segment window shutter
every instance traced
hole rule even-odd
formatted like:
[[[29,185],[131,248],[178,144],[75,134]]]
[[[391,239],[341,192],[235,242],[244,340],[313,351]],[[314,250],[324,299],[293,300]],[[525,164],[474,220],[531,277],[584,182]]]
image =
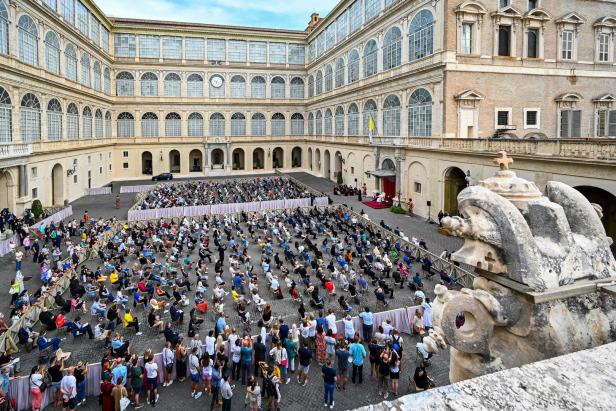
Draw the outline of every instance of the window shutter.
[[[560,137],[566,138],[569,137],[569,119],[570,111],[568,110],[564,110],[562,111],[561,112],[561,125],[560,123],[561,128]]]
[[[612,136],[612,137],[616,136],[616,110],[612,110],[610,111],[609,112],[609,117],[608,123],[609,121],[608,132],[608,136]]]
[[[573,112],[572,110],[571,131],[571,137],[581,137],[581,110],[574,110]]]

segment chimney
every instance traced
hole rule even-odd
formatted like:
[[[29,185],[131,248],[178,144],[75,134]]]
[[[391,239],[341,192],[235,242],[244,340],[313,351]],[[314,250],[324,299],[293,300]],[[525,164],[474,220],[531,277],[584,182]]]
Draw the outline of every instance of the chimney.
[[[321,20],[318,13],[317,14],[316,12],[311,14],[311,18],[306,29],[307,32],[309,33],[313,31]]]

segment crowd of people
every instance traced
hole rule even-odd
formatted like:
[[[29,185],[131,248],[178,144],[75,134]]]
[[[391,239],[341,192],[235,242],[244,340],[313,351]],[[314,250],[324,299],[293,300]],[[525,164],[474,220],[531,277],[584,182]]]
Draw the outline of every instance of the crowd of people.
[[[397,290],[411,289],[406,305],[420,305],[411,328],[422,336],[432,326],[430,300],[425,295],[423,278],[435,274],[424,260],[418,261],[414,248],[402,242],[393,242],[343,209],[310,209],[206,217],[201,221],[189,219],[127,223],[98,250],[98,254],[77,269],[78,276],[71,280],[66,299],[60,292],[53,297],[56,309],[46,309],[39,315],[40,329],[24,326],[18,332],[20,345],[51,351],[49,366],[35,366],[30,374],[33,411],[41,408],[44,389],[54,389],[54,400],[68,411],[84,402],[88,363],[69,364],[71,354],[61,350],[62,338],[49,336],[57,330],[99,341],[105,352],[101,364],[101,404],[103,411],[124,410],[129,403],[139,409],[145,402],[155,406],[159,398],[158,374],[164,375],[163,387],[189,378],[192,399],[207,397],[211,408],[229,409],[238,383],[245,386],[244,398],[249,409],[279,409],[285,386],[293,381],[306,386],[311,365],[318,364],[323,379],[324,405],[333,408],[335,391],[345,392],[348,382],[361,385],[366,377],[363,363],[369,361],[369,378],[376,380],[383,399],[399,393],[400,370],[403,365],[403,337],[388,320],[376,325],[373,312],[388,307]],[[33,243],[40,247],[18,247],[15,253],[17,277],[12,281],[12,321],[18,319],[60,276],[78,264],[80,251],[95,244],[115,224],[115,220],[95,220],[86,213],[81,220],[41,228]],[[25,289],[18,256],[38,262],[42,286],[32,293]],[[140,336],[144,331],[165,341],[162,356],[163,367],[159,370],[152,348],[136,348],[131,336]],[[413,376],[417,390],[427,389],[431,383],[426,371],[430,356],[419,340],[416,348],[422,359]],[[297,315],[275,310],[277,300],[290,299],[297,308]],[[259,180],[260,187],[277,187],[277,179]],[[350,315],[360,316],[362,328],[356,330]],[[159,198],[183,198],[178,192],[163,194]],[[335,324],[342,318],[342,330]],[[251,336],[256,325],[256,338]]]
[[[310,193],[293,181],[282,177],[261,178],[229,180],[189,181],[178,183],[159,185],[148,193],[139,205],[141,209],[153,209],[214,204],[254,202],[287,199],[294,199],[310,197]]]

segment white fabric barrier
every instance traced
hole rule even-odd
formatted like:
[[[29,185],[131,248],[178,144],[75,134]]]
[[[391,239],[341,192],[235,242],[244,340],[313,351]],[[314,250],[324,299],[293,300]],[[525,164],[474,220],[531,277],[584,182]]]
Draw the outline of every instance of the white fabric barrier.
[[[290,199],[284,200],[284,208],[291,209],[292,209],[300,207],[306,207],[310,206],[310,198],[303,198],[299,199]]]
[[[112,188],[110,187],[100,187],[96,188],[87,188],[83,191],[85,196],[96,195],[104,195],[111,194],[112,192]]]
[[[185,216],[189,217],[210,215],[211,211],[211,206],[209,205],[204,205],[200,206],[192,206],[184,207],[183,214]]]
[[[270,200],[272,201],[267,201],[261,202],[261,210],[266,210],[281,209],[285,208],[285,200]]]
[[[328,197],[318,197],[314,199],[314,203],[312,203],[316,206],[325,206],[329,205],[329,201]]]
[[[63,220],[68,217],[73,215],[73,213],[72,206],[67,207],[37,223],[36,222],[36,227],[41,227],[39,226],[44,225],[46,226],[52,223],[57,223]]]
[[[157,186],[155,185],[135,185],[133,186],[121,186],[120,191],[120,193],[137,193],[149,191],[155,188]]]
[[[12,240],[16,247],[19,246],[19,238],[18,234],[15,233],[15,234],[0,242],[0,257],[7,255],[10,251],[10,243]]]

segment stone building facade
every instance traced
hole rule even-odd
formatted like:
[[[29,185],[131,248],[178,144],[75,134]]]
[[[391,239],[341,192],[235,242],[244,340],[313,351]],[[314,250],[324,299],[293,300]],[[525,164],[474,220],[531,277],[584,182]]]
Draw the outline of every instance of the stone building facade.
[[[168,170],[181,177],[265,173],[274,169],[306,171],[335,180],[340,172],[346,184],[366,184],[370,191],[387,189],[391,195],[414,199],[416,213],[457,212],[456,195],[463,187],[493,173],[492,153],[505,149],[515,156],[519,174],[540,184],[554,178],[587,190],[587,196],[604,200],[606,221],[616,221],[612,197],[616,192],[614,161],[616,149],[608,138],[616,136],[616,66],[616,4],[609,0],[412,0],[342,0],[322,19],[314,16],[307,31],[283,30],[109,18],[90,0],[0,0],[0,191],[0,206],[20,211],[37,198],[49,206],[79,198],[87,187],[99,187],[114,180],[143,179]]]

